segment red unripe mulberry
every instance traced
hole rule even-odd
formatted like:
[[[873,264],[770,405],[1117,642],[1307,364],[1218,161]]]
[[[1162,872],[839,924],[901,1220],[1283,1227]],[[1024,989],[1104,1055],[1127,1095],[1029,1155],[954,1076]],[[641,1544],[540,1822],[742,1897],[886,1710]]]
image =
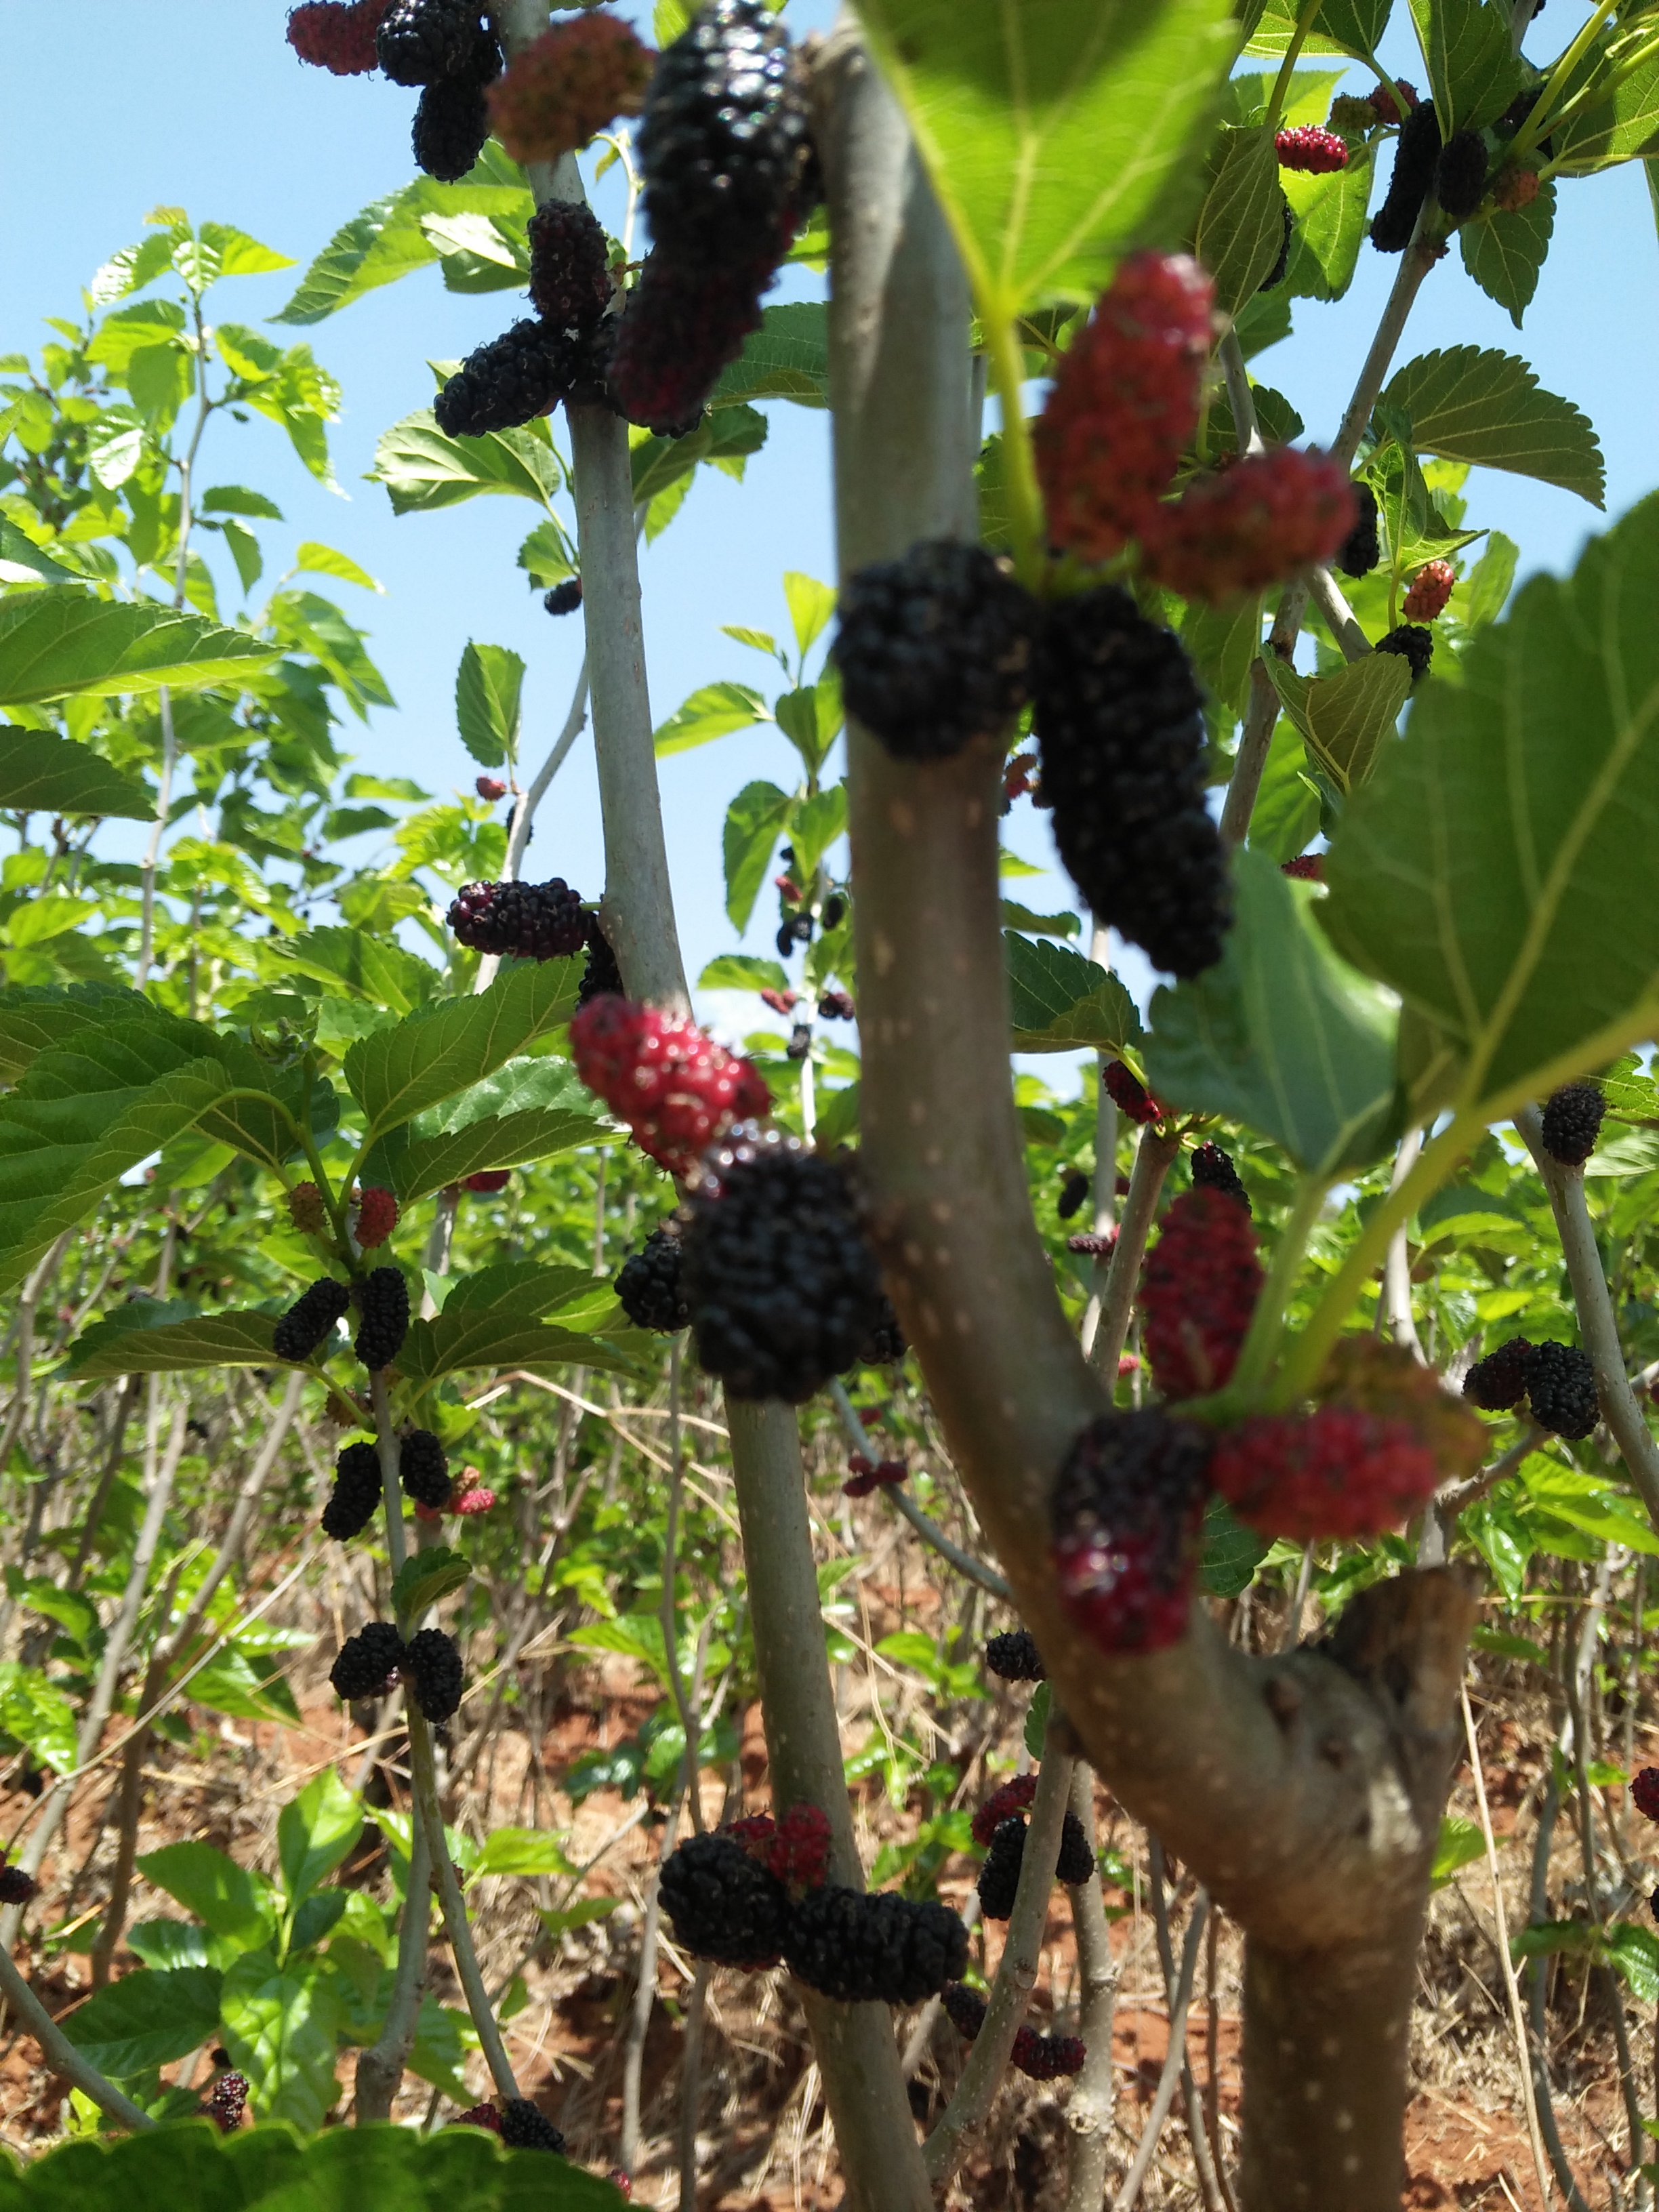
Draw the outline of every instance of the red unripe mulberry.
[[[385,1243],[398,1219],[398,1204],[392,1191],[380,1187],[370,1186],[363,1189],[360,1198],[356,1232],[356,1241],[361,1249],[367,1250]]]
[[[1311,174],[1328,174],[1346,168],[1350,155],[1345,140],[1334,131],[1312,125],[1282,130],[1276,134],[1275,147],[1280,167]]]
[[[1346,471],[1322,453],[1284,447],[1237,463],[1222,476],[1196,480],[1175,504],[1160,507],[1144,536],[1146,566],[1154,580],[1188,598],[1214,604],[1264,588],[1311,564],[1329,560],[1343,544],[1356,521],[1356,501]]]
[[[1436,559],[1428,562],[1415,574],[1405,597],[1402,611],[1408,623],[1421,623],[1435,620],[1444,610],[1456,580],[1455,572],[1448,561]]]
[[[1524,167],[1510,167],[1501,170],[1492,186],[1492,198],[1497,208],[1504,212],[1516,212],[1531,204],[1540,196],[1540,180],[1537,172]]]
[[[831,1838],[830,1820],[822,1808],[811,1804],[799,1804],[787,1809],[780,1818],[767,1846],[765,1859],[772,1873],[788,1887],[811,1888],[821,1887],[826,1878]]]
[[[570,1047],[580,1077],[630,1128],[641,1150],[674,1175],[688,1174],[699,1155],[735,1121],[763,1115],[770,1106],[770,1091],[750,1062],[717,1045],[688,1018],[607,994],[581,1007],[570,1025]]]
[[[341,4],[341,0],[307,0],[290,11],[287,29],[288,41],[301,60],[339,76],[372,73],[379,67],[376,36],[391,0],[356,0],[356,4]]]
[[[988,1848],[998,1827],[1005,1821],[1024,1814],[1034,1802],[1038,1778],[1033,1773],[1015,1778],[1000,1786],[974,1814],[971,1826],[974,1843]]]
[[[1419,96],[1414,88],[1405,80],[1395,80],[1395,90],[1392,94],[1386,87],[1379,86],[1370,94],[1368,102],[1377,118],[1382,125],[1395,125],[1402,121],[1404,113],[1416,108],[1419,103]]]
[[[1647,1767],[1638,1771],[1632,1778],[1630,1786],[1631,1798],[1638,1811],[1650,1820],[1659,1820],[1659,1768]]]
[[[1034,432],[1037,470],[1052,542],[1091,561],[1103,561],[1144,531],[1197,425],[1203,369],[1210,345],[1212,288],[1209,276],[1190,257],[1141,252],[1126,258],[1090,320],[1061,362],[1054,386]]]
[[[1211,1480],[1242,1521],[1262,1532],[1304,1542],[1323,1538],[1353,1540],[1370,1538],[1397,1527],[1422,1508],[1436,1489],[1438,1473],[1436,1455],[1412,1420],[1332,1403],[1308,1415],[1259,1416],[1218,1436],[1211,1465]]]
[[[1176,1199],[1165,1215],[1162,1233],[1148,1260],[1139,1299],[1145,1320],[1143,1346],[1158,1389],[1172,1401],[1203,1395],[1223,1387],[1231,1377],[1249,1328],[1263,1279],[1249,1207],[1213,1187],[1199,1186]]]
[[[517,54],[488,93],[492,127],[507,152],[518,161],[550,161],[585,146],[617,117],[636,115],[642,108],[654,58],[628,24],[600,9],[552,27]]]
[[[1101,1081],[1121,1113],[1138,1125],[1147,1125],[1162,1119],[1164,1109],[1121,1060],[1111,1060],[1103,1068]]]
[[[511,1170],[478,1170],[465,1178],[461,1187],[468,1192],[478,1194],[494,1194],[505,1188],[511,1178]]]
[[[1319,854],[1307,854],[1279,865],[1283,874],[1297,878],[1321,883],[1324,882],[1324,857]]]

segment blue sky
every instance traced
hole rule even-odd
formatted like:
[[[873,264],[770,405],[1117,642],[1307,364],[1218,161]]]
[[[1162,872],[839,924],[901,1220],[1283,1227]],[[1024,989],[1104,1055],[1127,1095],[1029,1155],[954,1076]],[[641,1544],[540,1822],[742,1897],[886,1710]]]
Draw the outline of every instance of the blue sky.
[[[299,66],[283,42],[284,0],[76,0],[73,56],[64,53],[62,11],[33,0],[0,0],[8,70],[8,122],[0,149],[0,350],[39,348],[43,316],[75,313],[78,289],[113,251],[141,235],[143,212],[159,202],[240,226],[304,264],[358,209],[409,179],[412,94],[375,80],[338,81]],[[295,543],[313,537],[337,545],[381,580],[384,599],[338,587],[356,618],[364,622],[398,706],[346,733],[366,771],[413,775],[437,791],[470,783],[475,769],[454,732],[455,665],[469,637],[514,646],[527,660],[526,756],[538,755],[562,720],[580,654],[580,621],[548,619],[514,564],[518,544],[536,518],[525,502],[490,497],[434,516],[394,520],[383,490],[362,481],[380,430],[430,398],[428,358],[460,356],[512,319],[514,296],[447,295],[434,270],[391,286],[304,335],[345,388],[344,417],[332,435],[342,498],[314,484],[270,423],[216,424],[202,481],[257,483],[284,506],[286,529],[268,526],[266,576],[279,574]],[[1414,313],[1403,355],[1469,343],[1524,355],[1545,384],[1589,413],[1607,453],[1609,517],[1653,488],[1659,321],[1655,219],[1639,164],[1563,190],[1553,247],[1523,331],[1474,289],[1454,253],[1431,277]],[[720,633],[725,623],[788,632],[780,580],[786,568],[832,575],[828,417],[774,403],[770,440],[741,486],[706,471],[675,524],[643,559],[653,710],[660,722],[697,686],[725,676],[767,685],[766,665]],[[793,757],[777,732],[763,730],[664,762],[661,780],[680,920],[690,972],[733,945],[720,884],[719,836],[728,798],[756,775],[788,782]],[[1257,365],[1296,404],[1316,442],[1332,433],[1395,266],[1366,248],[1351,295],[1332,307],[1297,302],[1297,333]],[[1522,546],[1522,569],[1566,568],[1601,517],[1572,494],[1486,471],[1471,482],[1470,523],[1504,529]],[[604,868],[591,750],[582,741],[538,817],[534,873],[562,873],[592,895]],[[225,319],[255,322],[283,304],[293,281],[289,272],[226,284],[210,304]],[[1554,0],[1528,48],[1547,58],[1585,17],[1584,0]],[[1010,842],[1045,866],[1050,854],[1044,819],[1021,805],[1009,818]],[[1420,87],[1425,75],[1401,8],[1383,58]],[[787,17],[799,35],[829,22],[831,0],[793,0]],[[1071,902],[1059,876],[1021,888],[1027,904],[1051,910]],[[747,949],[769,951],[769,901],[762,902]]]

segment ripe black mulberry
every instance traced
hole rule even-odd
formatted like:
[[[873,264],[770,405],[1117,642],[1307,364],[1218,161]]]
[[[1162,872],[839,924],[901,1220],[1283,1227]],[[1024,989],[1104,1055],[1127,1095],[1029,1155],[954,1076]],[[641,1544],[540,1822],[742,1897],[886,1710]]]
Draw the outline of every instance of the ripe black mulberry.
[[[1281,193],[1283,227],[1282,243],[1274,266],[1258,289],[1262,294],[1275,289],[1284,280],[1287,274],[1296,228],[1295,214],[1288,198]]]
[[[561,332],[534,317],[514,323],[505,333],[473,350],[434,400],[434,419],[446,437],[477,437],[518,427],[546,412],[574,392],[585,373],[578,348]]]
[[[404,1492],[417,1503],[434,1510],[447,1504],[452,1487],[446,1455],[436,1435],[426,1430],[413,1430],[402,1438],[399,1454],[399,1479]]]
[[[479,52],[485,39],[495,44],[483,26],[477,0],[395,0],[377,33],[377,52],[380,70],[393,82],[407,87],[426,87],[447,78],[477,76],[483,73]]]
[[[963,1983],[956,1982],[947,1985],[942,1994],[942,2008],[963,2037],[969,2042],[975,2040],[983,2026],[988,2009],[988,2001],[983,1994]]]
[[[831,1885],[807,1893],[789,1914],[784,1954],[792,1973],[808,1987],[839,2002],[918,2004],[961,1977],[967,1960],[967,1931],[957,1915],[935,1902],[915,1902],[892,1893],[865,1894]]]
[[[1219,960],[1231,914],[1224,848],[1206,804],[1201,694],[1188,657],[1176,637],[1145,619],[1126,592],[1107,586],[1059,603],[1049,612],[1040,656],[1034,720],[1041,747],[1043,790],[1052,802],[1054,836],[1066,867],[1097,918],[1142,947],[1155,966],[1184,978],[1196,975]]]
[[[378,1452],[374,1444],[359,1440],[346,1446],[337,1457],[335,1484],[321,1519],[322,1530],[330,1537],[343,1542],[355,1537],[368,1524],[383,1498],[382,1478]]]
[[[347,1285],[331,1277],[314,1282],[277,1321],[273,1334],[273,1350],[277,1358],[297,1363],[309,1359],[332,1334],[337,1323],[348,1310],[351,1297]]]
[[[373,1371],[389,1365],[401,1349],[408,1331],[410,1312],[408,1283],[401,1270],[392,1265],[373,1269],[358,1290],[358,1303],[362,1318],[354,1346],[358,1360]]]
[[[1086,2058],[1086,2047],[1078,2037],[1045,2036],[1028,2026],[1022,2026],[1016,2036],[1010,2059],[1012,2068],[1036,2081],[1046,2081],[1080,2073]]]
[[[550,200],[531,220],[527,232],[531,254],[529,295],[538,316],[558,330],[573,335],[594,329],[609,307],[612,295],[608,244],[604,229],[584,202]]]
[[[990,1672],[1006,1680],[1037,1682],[1046,1679],[1046,1666],[1030,1632],[1023,1628],[995,1635],[988,1640],[986,1649],[986,1663]]]
[[[660,1875],[659,1896],[680,1944],[693,1955],[730,1966],[757,1967],[773,1964],[783,1953],[789,1902],[783,1885],[773,1873],[730,1836],[710,1834],[689,1838],[665,1861]]]
[[[419,1630],[408,1642],[402,1664],[411,1682],[416,1704],[428,1720],[437,1724],[451,1717],[460,1705],[464,1684],[464,1668],[459,1649],[452,1637],[434,1627]]]
[[[441,182],[453,183],[466,176],[477,161],[489,135],[488,104],[484,84],[471,78],[445,79],[425,87],[417,103],[411,133],[412,153],[416,166],[423,173]]]
[[[562,2132],[529,2100],[521,2097],[507,2100],[501,2112],[499,2131],[504,2146],[508,2148],[528,2148],[562,2154],[567,2142]]]
[[[1081,1822],[1075,1814],[1068,1811],[1065,1815],[1055,1871],[1056,1879],[1065,1887],[1080,1887],[1091,1880],[1096,1870],[1096,1863]]]
[[[1606,1110],[1606,1100],[1599,1085],[1592,1081],[1572,1082],[1558,1089],[1547,1100],[1542,1115],[1541,1138],[1546,1151],[1560,1164],[1580,1167],[1594,1152]]]
[[[540,960],[571,957],[589,943],[590,921],[579,893],[556,877],[547,883],[477,882],[465,885],[448,909],[447,918],[459,941],[478,953]]]
[[[610,995],[625,996],[623,981],[615,952],[594,917],[590,915],[586,960],[578,994],[578,1006],[585,1006],[596,998]]]
[[[1528,1364],[1528,1396],[1533,1417],[1540,1427],[1573,1442],[1590,1435],[1601,1415],[1593,1362],[1581,1349],[1547,1340],[1534,1348]]]
[[[781,1132],[744,1123],[706,1157],[703,1181],[693,1195],[684,1245],[684,1283],[700,1364],[738,1397],[802,1402],[854,1361],[878,1316],[881,1291],[878,1267],[861,1229],[850,1183],[843,1168]]]
[[[629,1319],[638,1327],[663,1333],[675,1333],[690,1325],[690,1315],[682,1289],[682,1256],[678,1237],[667,1229],[659,1228],[651,1233],[642,1249],[627,1258],[616,1279],[616,1293]]]
[[[1081,1209],[1091,1189],[1091,1178],[1080,1170],[1073,1170],[1066,1173],[1056,1206],[1057,1216],[1061,1220],[1070,1219]]]
[[[1006,1921],[1011,1916],[1016,1899],[1027,1831],[1025,1820],[1016,1815],[1000,1822],[994,1832],[988,1851],[979,1875],[976,1886],[984,1918]]]
[[[1395,653],[1407,659],[1411,669],[1413,687],[1420,682],[1428,671],[1433,657],[1434,641],[1432,631],[1425,626],[1406,623],[1398,626],[1378,641],[1375,648],[1376,652]]]
[[[1454,134],[1439,153],[1435,174],[1435,194],[1443,213],[1453,223],[1462,223],[1475,212],[1485,193],[1487,168],[1486,146],[1481,131],[1468,128]]]
[[[331,1669],[330,1683],[343,1701],[352,1704],[378,1697],[385,1691],[404,1662],[405,1646],[394,1623],[374,1621],[344,1642]]]
[[[1053,1556],[1066,1608],[1098,1647],[1113,1655],[1149,1651],[1173,1645],[1184,1634],[1198,1558],[1212,1437],[1200,1424],[1173,1418],[1158,1407],[1101,1417],[1079,1433],[1059,1474],[1052,1499]]]
[[[1386,197],[1371,221],[1371,241],[1377,250],[1390,254],[1402,252],[1409,243],[1419,214],[1434,183],[1442,148],[1440,128],[1433,103],[1426,100],[1412,108],[1401,125],[1393,173]]]
[[[1249,1212],[1250,1200],[1231,1158],[1222,1147],[1209,1140],[1195,1149],[1191,1160],[1191,1177],[1194,1187],[1212,1188],[1237,1200]]]
[[[1522,1336],[1509,1340],[1471,1366],[1463,1382],[1462,1392],[1470,1403],[1484,1410],[1498,1411],[1512,1410],[1527,1393],[1528,1375],[1534,1346]]]
[[[894,1365],[904,1359],[908,1344],[896,1311],[884,1291],[880,1295],[873,1316],[854,1364],[859,1365]]]
[[[1334,557],[1334,565],[1351,579],[1362,579],[1376,568],[1381,558],[1377,501],[1372,487],[1362,479],[1353,479],[1351,484],[1358,514],[1352,529]]]
[[[583,604],[583,592],[580,578],[577,576],[568,579],[550,589],[544,595],[543,602],[544,611],[555,617],[562,617],[576,611]]]
[[[846,707],[896,757],[915,762],[940,760],[957,753],[976,735],[999,732],[1029,699],[1038,617],[1036,603],[1004,564],[978,545],[933,540],[915,544],[901,559],[866,567],[851,579],[842,600],[836,653]]]
[[[627,301],[609,351],[605,376],[611,400],[629,421],[665,436],[684,435],[695,429],[722,370],[741,355],[748,334],[762,327],[761,300],[775,278],[775,259],[744,258],[711,265],[695,260],[679,260],[660,246],[648,257]]]

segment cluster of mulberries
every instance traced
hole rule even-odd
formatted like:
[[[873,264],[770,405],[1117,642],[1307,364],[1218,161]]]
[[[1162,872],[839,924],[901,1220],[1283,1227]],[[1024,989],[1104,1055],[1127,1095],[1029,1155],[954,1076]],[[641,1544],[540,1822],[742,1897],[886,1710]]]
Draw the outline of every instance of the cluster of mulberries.
[[[201,2108],[203,2116],[210,2119],[222,2134],[236,2131],[242,2124],[251,2089],[246,2077],[240,2072],[226,2071],[215,2082]]]
[[[811,1891],[790,1909],[785,1929],[784,1956],[794,1978],[823,1995],[842,2002],[881,2002],[895,2004],[919,2003],[961,1976],[967,1960],[967,1931],[958,1916],[938,1903],[914,1901],[891,1893],[868,1894],[831,1885]]]
[[[650,1233],[643,1248],[626,1259],[616,1279],[616,1294],[628,1316],[636,1326],[663,1333],[673,1334],[690,1325],[690,1315],[682,1287],[682,1255],[678,1237],[671,1228],[659,1228]]]
[[[343,1703],[356,1703],[380,1697],[387,1689],[403,1665],[404,1652],[404,1639],[394,1623],[374,1621],[344,1642],[330,1671],[330,1683]]]
[[[385,1265],[372,1270],[358,1288],[356,1295],[361,1319],[354,1346],[357,1358],[373,1372],[390,1365],[402,1347],[408,1331],[410,1312],[408,1283],[400,1268]]]
[[[1433,633],[1425,626],[1403,623],[1378,640],[1374,649],[1377,652],[1397,654],[1407,660],[1413,686],[1426,674],[1432,660],[1434,644]]]
[[[1017,2032],[1010,2059],[1012,2068],[1035,2080],[1049,2081],[1079,2073],[1086,2058],[1086,2048],[1079,2038],[1042,2035],[1024,2025]],[[982,2028],[988,2010],[986,1997],[963,1983],[953,1983],[942,1994],[943,2008],[966,2041],[974,2042]]]
[[[413,155],[423,173],[451,183],[465,175],[477,161],[490,131],[486,89],[501,70],[501,52],[476,0],[394,0],[378,30],[377,48],[380,66],[394,82],[422,88],[412,131]]]
[[[1442,149],[1440,127],[1433,102],[1425,100],[1413,106],[1402,122],[1389,188],[1370,223],[1370,237],[1376,249],[1389,254],[1402,252],[1409,242],[1419,216],[1434,184]]]
[[[562,2154],[566,2139],[561,2130],[544,2115],[532,2100],[520,2097],[506,2100],[500,2113],[498,2130],[505,2148],[532,2149]]]
[[[1213,1189],[1237,1201],[1250,1212],[1249,1197],[1230,1154],[1212,1141],[1206,1141],[1195,1149],[1190,1163],[1191,1181],[1194,1188]]]
[[[1151,576],[1185,597],[1214,604],[1262,589],[1313,563],[1328,561],[1343,547],[1356,523],[1355,501],[1346,469],[1322,453],[1282,447],[1239,461],[1219,475],[1194,480],[1174,503],[1159,507],[1144,532],[1144,561]]]
[[[382,1477],[378,1452],[373,1443],[360,1440],[346,1445],[337,1457],[335,1482],[320,1520],[325,1534],[343,1542],[356,1537],[368,1523],[380,1504],[383,1493]]]
[[[1377,567],[1381,557],[1378,505],[1373,489],[1363,480],[1352,480],[1350,489],[1354,501],[1356,519],[1351,530],[1333,556],[1333,565],[1352,579],[1361,580]]]
[[[704,1149],[737,1121],[763,1115],[770,1105],[770,1091],[750,1062],[721,1048],[689,1018],[643,1006],[607,991],[594,996],[580,1007],[569,1028],[571,1054],[581,1080],[627,1125],[642,1151],[672,1174],[686,1176]]]
[[[873,1462],[864,1453],[853,1453],[848,1459],[849,1478],[842,1486],[843,1494],[850,1498],[862,1498],[882,1487],[896,1486],[907,1480],[908,1470],[905,1461],[892,1459]]]
[[[1252,1318],[1263,1280],[1249,1206],[1218,1188],[1201,1184],[1175,1200],[1165,1216],[1159,1238],[1147,1261],[1139,1298],[1144,1317],[1144,1348],[1159,1391],[1172,1401],[1200,1396],[1222,1388],[1231,1376]]]
[[[809,201],[811,161],[805,82],[787,33],[763,0],[707,0],[685,32],[659,57],[636,143],[654,247],[626,307],[609,370],[611,393],[629,419],[659,432],[683,432],[695,424],[722,368],[739,354]]]
[[[708,1158],[702,1182],[691,1198],[684,1247],[684,1282],[700,1364],[738,1398],[803,1401],[857,1359],[878,1314],[880,1271],[860,1223],[855,1197],[844,1169],[781,1131],[743,1126]]]
[[[374,1621],[343,1644],[330,1672],[330,1682],[341,1699],[350,1704],[380,1696],[400,1673],[410,1686],[416,1705],[428,1719],[436,1723],[450,1717],[460,1704],[464,1680],[461,1656],[452,1638],[434,1628],[422,1629],[405,1643],[394,1623]]]
[[[516,55],[489,94],[490,121],[507,153],[519,162],[556,161],[562,155],[580,150],[617,117],[639,113],[651,75],[652,54],[622,19],[597,9],[570,21],[553,26]]]
[[[338,76],[370,74],[378,68],[377,33],[392,3],[390,0],[308,0],[290,10],[287,28],[287,40],[301,60]]]
[[[1062,1604],[1099,1649],[1114,1655],[1150,1652],[1175,1644],[1184,1635],[1198,1555],[1212,1438],[1200,1425],[1173,1418],[1159,1407],[1097,1419],[1077,1437],[1059,1473],[1051,1499],[1051,1547]]]
[[[918,544],[899,560],[872,565],[853,576],[842,599],[836,653],[846,708],[896,756],[912,762],[943,759],[958,751],[975,736],[999,732],[1029,700],[1038,618],[1036,603],[1013,577],[1007,565],[976,545],[936,540]]]
[[[570,957],[587,946],[591,921],[579,893],[559,878],[545,883],[473,882],[464,886],[448,908],[447,918],[459,943],[481,954],[513,957],[539,961]]]
[[[1011,1681],[1040,1681],[1046,1679],[1046,1668],[1037,1645],[1027,1629],[1021,1628],[995,1635],[988,1641],[985,1656],[988,1669],[1000,1678]]]
[[[1355,1540],[1376,1536],[1418,1512],[1434,1492],[1438,1474],[1435,1451],[1411,1420],[1350,1406],[1330,1403],[1305,1416],[1265,1414],[1218,1434],[1210,1471],[1215,1486],[1242,1521],[1262,1532],[1304,1542],[1326,1537]]]
[[[1559,1087],[1547,1101],[1541,1118],[1541,1139],[1545,1149],[1559,1164],[1581,1167],[1595,1150],[1606,1110],[1606,1100],[1600,1085],[1591,1081],[1577,1081]]]
[[[1346,142],[1334,131],[1312,125],[1280,130],[1275,136],[1275,149],[1279,167],[1314,175],[1332,173],[1345,169],[1350,158]]]
[[[1113,585],[1056,604],[1049,614],[1042,643],[1034,722],[1041,749],[1042,781],[1062,861],[1099,921],[1142,946],[1155,966],[1184,978],[1197,975],[1219,959],[1231,912],[1224,848],[1206,802],[1202,694],[1181,641],[1143,617],[1129,595]]]
[[[1534,1346],[1524,1336],[1510,1339],[1471,1366],[1462,1382],[1463,1395],[1471,1404],[1486,1411],[1512,1411],[1527,1394],[1528,1370]]]
[[[347,1285],[331,1278],[324,1278],[310,1285],[276,1322],[273,1334],[273,1352],[283,1360],[297,1363],[309,1359],[332,1334],[336,1325],[349,1307],[351,1295]]]
[[[1414,575],[1402,602],[1402,611],[1408,623],[1419,624],[1434,621],[1443,612],[1456,582],[1455,572],[1448,561],[1437,559],[1426,562]]]
[[[1012,1815],[999,1821],[991,1835],[988,1853],[976,1883],[981,1910],[987,1919],[1007,1920],[1014,1906],[1028,1830],[1023,1817]],[[1054,1878],[1066,1887],[1077,1887],[1087,1883],[1095,1873],[1095,1861],[1082,1826],[1075,1814],[1066,1812],[1054,1870]]]

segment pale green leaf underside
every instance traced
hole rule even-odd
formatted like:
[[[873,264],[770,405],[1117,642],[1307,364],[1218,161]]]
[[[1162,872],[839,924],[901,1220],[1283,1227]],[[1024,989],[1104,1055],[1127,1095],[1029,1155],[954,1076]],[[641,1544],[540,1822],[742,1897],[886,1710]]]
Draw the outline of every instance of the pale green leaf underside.
[[[114,817],[138,820],[154,819],[154,800],[142,781],[117,769],[87,745],[46,732],[0,726],[0,808]]]
[[[174,1372],[214,1366],[271,1364],[275,1313],[246,1311],[202,1316],[146,1299],[136,1301],[84,1330],[70,1350],[63,1372],[67,1379],[87,1381],[128,1374]]]
[[[1382,407],[1401,409],[1412,418],[1415,449],[1447,459],[1526,475],[1577,492],[1597,507],[1603,504],[1605,470],[1601,452],[1591,422],[1571,401],[1540,389],[1532,369],[1519,358],[1473,346],[1462,346],[1418,356],[1396,373],[1382,396]]]
[[[0,601],[0,703],[31,703],[77,693],[100,696],[151,693],[164,685],[189,690],[240,681],[276,659],[276,648],[248,635],[167,606],[102,602],[74,586],[22,592]]]

